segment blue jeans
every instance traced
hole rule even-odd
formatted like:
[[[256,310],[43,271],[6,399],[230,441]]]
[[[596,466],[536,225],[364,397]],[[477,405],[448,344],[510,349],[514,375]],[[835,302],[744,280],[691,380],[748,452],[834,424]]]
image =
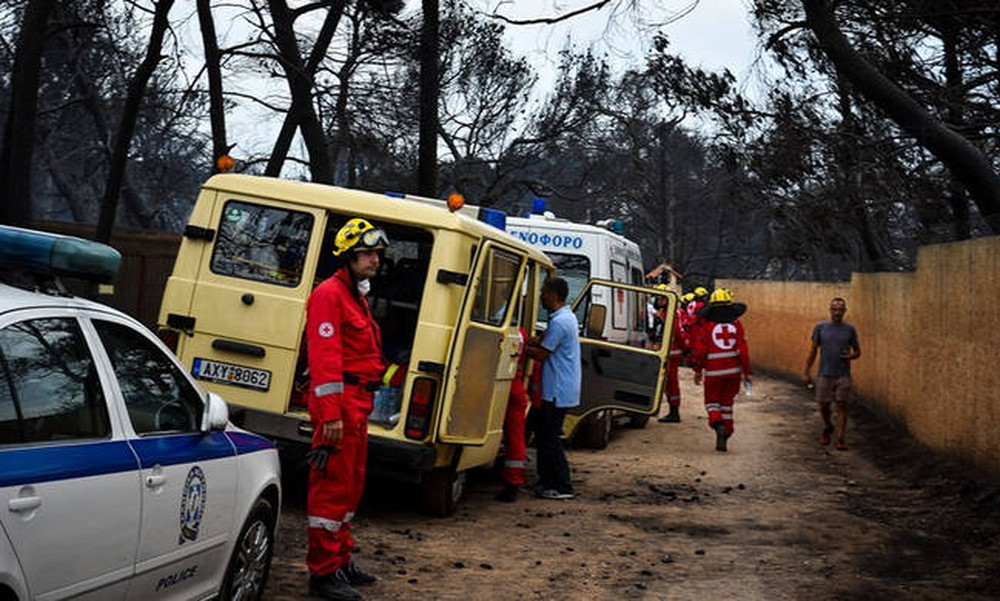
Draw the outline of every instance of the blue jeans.
[[[537,435],[537,466],[539,478],[539,487],[546,489],[554,489],[562,493],[574,493],[570,478],[570,470],[561,438],[562,428],[567,409],[556,407],[554,402],[544,400],[541,404],[541,413]]]

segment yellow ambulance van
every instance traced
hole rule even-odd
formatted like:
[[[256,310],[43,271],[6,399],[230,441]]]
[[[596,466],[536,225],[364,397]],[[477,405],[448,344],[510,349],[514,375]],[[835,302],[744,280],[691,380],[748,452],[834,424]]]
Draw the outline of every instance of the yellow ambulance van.
[[[160,334],[194,376],[229,402],[235,423],[284,442],[309,444],[312,430],[303,393],[308,387],[304,341],[305,305],[313,287],[334,273],[333,243],[336,232],[350,218],[363,217],[386,231],[391,243],[368,298],[382,330],[384,354],[406,377],[385,378],[386,386],[377,392],[369,427],[369,473],[421,484],[423,508],[435,515],[451,515],[462,494],[467,469],[493,464],[500,446],[504,414],[520,348],[519,325],[533,332],[542,281],[556,269],[547,256],[503,231],[505,214],[489,209],[446,207],[444,202],[398,194],[381,194],[257,176],[216,174],[203,185],[185,231],[172,276],[168,279],[159,316]],[[603,392],[598,398],[655,412],[658,408],[665,354],[598,340],[590,357],[592,376],[583,383]],[[580,303],[580,320],[600,339],[602,310]],[[633,287],[627,294],[648,295],[656,291]]]

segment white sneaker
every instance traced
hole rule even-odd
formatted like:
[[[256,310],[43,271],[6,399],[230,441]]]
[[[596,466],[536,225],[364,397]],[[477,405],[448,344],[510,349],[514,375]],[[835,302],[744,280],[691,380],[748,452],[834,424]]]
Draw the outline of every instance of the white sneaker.
[[[540,492],[539,496],[542,498],[557,500],[565,500],[574,498],[575,495],[573,493],[569,493],[561,492],[555,489],[545,489]]]

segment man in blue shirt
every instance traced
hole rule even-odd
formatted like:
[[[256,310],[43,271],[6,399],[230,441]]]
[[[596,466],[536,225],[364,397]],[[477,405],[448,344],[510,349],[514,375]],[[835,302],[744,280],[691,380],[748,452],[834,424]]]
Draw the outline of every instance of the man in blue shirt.
[[[570,478],[570,471],[561,438],[563,423],[568,408],[579,406],[581,382],[581,361],[578,323],[575,315],[566,304],[569,286],[563,278],[554,277],[546,280],[541,289],[541,303],[549,313],[547,329],[541,340],[536,337],[529,341],[527,352],[530,357],[542,363],[542,393],[541,422],[537,439],[537,456],[539,483],[535,491],[539,497],[551,499],[573,499],[574,493]]]

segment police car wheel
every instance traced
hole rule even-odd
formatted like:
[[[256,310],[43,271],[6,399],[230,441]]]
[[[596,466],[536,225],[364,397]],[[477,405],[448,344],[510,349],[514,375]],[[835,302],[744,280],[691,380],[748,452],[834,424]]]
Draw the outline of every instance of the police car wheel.
[[[270,502],[263,498],[258,500],[246,520],[235,545],[223,583],[220,599],[224,601],[257,601],[262,598],[269,571],[274,548],[275,513]]]

